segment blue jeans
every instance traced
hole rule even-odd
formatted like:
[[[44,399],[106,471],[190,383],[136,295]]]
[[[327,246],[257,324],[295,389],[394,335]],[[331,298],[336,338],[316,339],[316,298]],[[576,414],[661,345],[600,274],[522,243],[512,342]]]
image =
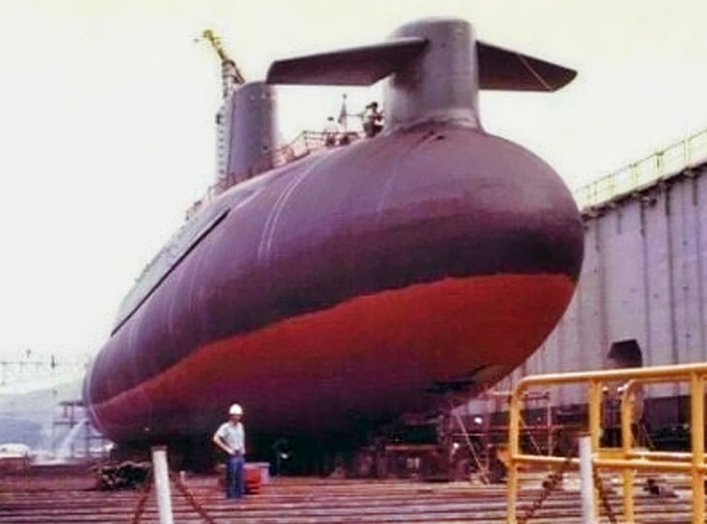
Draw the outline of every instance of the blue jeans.
[[[245,493],[244,470],[244,458],[241,456],[229,456],[226,460],[226,497],[230,499],[234,498],[239,499],[243,497]]]

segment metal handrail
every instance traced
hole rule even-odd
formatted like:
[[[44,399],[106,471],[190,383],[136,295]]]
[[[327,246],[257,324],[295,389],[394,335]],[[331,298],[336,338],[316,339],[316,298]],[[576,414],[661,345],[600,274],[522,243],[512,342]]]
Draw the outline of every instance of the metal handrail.
[[[317,150],[325,148],[325,133],[316,131],[304,130],[289,143],[265,155],[245,172],[235,173],[228,173],[206,189],[204,196],[193,204],[186,212],[187,220],[196,215],[199,210],[229,188],[239,183],[254,177],[260,174],[302,158]]]
[[[634,193],[652,185],[664,178],[668,178],[679,173],[684,170],[694,167],[707,160],[707,128],[685,139],[669,146],[610,174],[602,177],[582,187],[573,190],[573,194],[580,209],[585,209],[600,205],[620,196]]]
[[[529,388],[577,384],[588,384],[589,424],[594,467],[622,470],[624,480],[623,493],[624,519],[628,522],[635,522],[633,485],[636,470],[647,471],[680,472],[691,474],[692,480],[693,523],[704,523],[705,482],[707,470],[704,453],[705,417],[704,410],[705,380],[707,376],[707,364],[685,364],[682,365],[602,371],[542,375],[525,377],[518,382],[510,398],[508,497],[508,524],[517,524],[516,506],[519,483],[519,468],[521,464],[556,465],[566,462],[564,457],[526,454],[520,453],[520,431],[523,396]],[[691,426],[691,453],[645,451],[634,448],[632,426],[636,386],[644,384],[666,383],[664,382],[690,382]],[[601,408],[604,384],[619,381],[626,382],[621,401],[622,446],[619,450],[601,447]],[[578,459],[572,459],[572,465],[578,465]]]

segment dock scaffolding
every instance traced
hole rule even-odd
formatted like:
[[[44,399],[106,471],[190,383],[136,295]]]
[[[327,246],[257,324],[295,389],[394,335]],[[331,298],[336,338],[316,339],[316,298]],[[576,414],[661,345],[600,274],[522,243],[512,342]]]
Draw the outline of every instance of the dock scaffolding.
[[[452,446],[456,449],[452,452],[452,458],[459,454],[455,450],[467,453],[471,459],[472,472],[477,471],[481,482],[488,484],[494,484],[505,481],[509,424],[509,404],[513,391],[490,389],[474,396],[466,408],[455,408],[450,418]],[[567,422],[563,409],[553,405],[549,391],[528,391],[524,396],[524,401],[531,406],[521,414],[521,440],[523,449],[530,449],[535,453],[541,455],[551,455],[556,451],[563,430],[567,428]],[[464,476],[452,471],[451,477],[459,481]],[[450,467],[457,468],[453,460]]]

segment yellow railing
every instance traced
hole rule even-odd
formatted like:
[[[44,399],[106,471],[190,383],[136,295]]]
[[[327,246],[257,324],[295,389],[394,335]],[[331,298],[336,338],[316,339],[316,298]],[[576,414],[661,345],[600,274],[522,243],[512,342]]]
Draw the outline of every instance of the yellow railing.
[[[621,195],[633,193],[653,184],[657,181],[671,176],[691,167],[698,165],[707,160],[707,129],[700,132],[615,172],[605,176],[585,186],[573,191],[574,196],[579,208],[583,209],[599,205]]]
[[[677,472],[689,473],[692,478],[692,489],[693,523],[704,523],[704,483],[707,467],[704,454],[705,417],[704,410],[705,380],[707,376],[707,364],[689,364],[672,366],[531,376],[521,379],[511,395],[510,404],[508,495],[508,524],[517,523],[516,508],[519,485],[519,469],[521,465],[559,466],[567,461],[565,457],[523,454],[520,447],[521,413],[524,395],[529,388],[557,386],[572,384],[583,384],[588,386],[588,429],[591,440],[594,467],[623,471],[623,500],[625,521],[631,523],[635,522],[633,486],[636,471]],[[684,381],[689,384],[691,413],[691,453],[645,451],[634,447],[632,425],[635,396],[637,385]],[[610,383],[624,382],[621,407],[622,448],[602,448],[600,444],[602,415],[601,410],[604,387]],[[580,462],[574,457],[571,462],[576,468]]]

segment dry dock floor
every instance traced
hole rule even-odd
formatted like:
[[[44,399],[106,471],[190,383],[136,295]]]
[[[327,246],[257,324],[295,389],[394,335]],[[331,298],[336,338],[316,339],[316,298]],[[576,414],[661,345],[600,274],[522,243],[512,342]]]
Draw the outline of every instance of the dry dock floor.
[[[196,505],[172,483],[172,501],[175,523],[319,523],[506,523],[506,489],[504,485],[491,486],[469,483],[427,483],[411,480],[343,480],[308,478],[274,478],[258,494],[250,495],[242,502],[225,501],[215,477],[186,477],[185,484]],[[65,472],[39,475],[0,477],[0,524],[36,523],[135,523],[135,513],[142,495],[139,491],[104,492],[93,490],[94,478],[88,473]],[[691,522],[691,497],[686,479],[669,481],[676,490],[678,497],[664,498],[647,495],[638,486],[636,490],[637,522],[670,524]],[[580,522],[580,501],[576,477],[569,474],[562,490],[555,491],[528,522],[573,524]],[[517,508],[521,518],[541,493],[542,475],[528,475]],[[138,521],[144,523],[159,523],[154,492],[145,497],[144,511]],[[607,496],[621,523],[621,487]],[[618,482],[607,475],[604,479],[607,487]],[[605,516],[600,522],[610,522]]]

